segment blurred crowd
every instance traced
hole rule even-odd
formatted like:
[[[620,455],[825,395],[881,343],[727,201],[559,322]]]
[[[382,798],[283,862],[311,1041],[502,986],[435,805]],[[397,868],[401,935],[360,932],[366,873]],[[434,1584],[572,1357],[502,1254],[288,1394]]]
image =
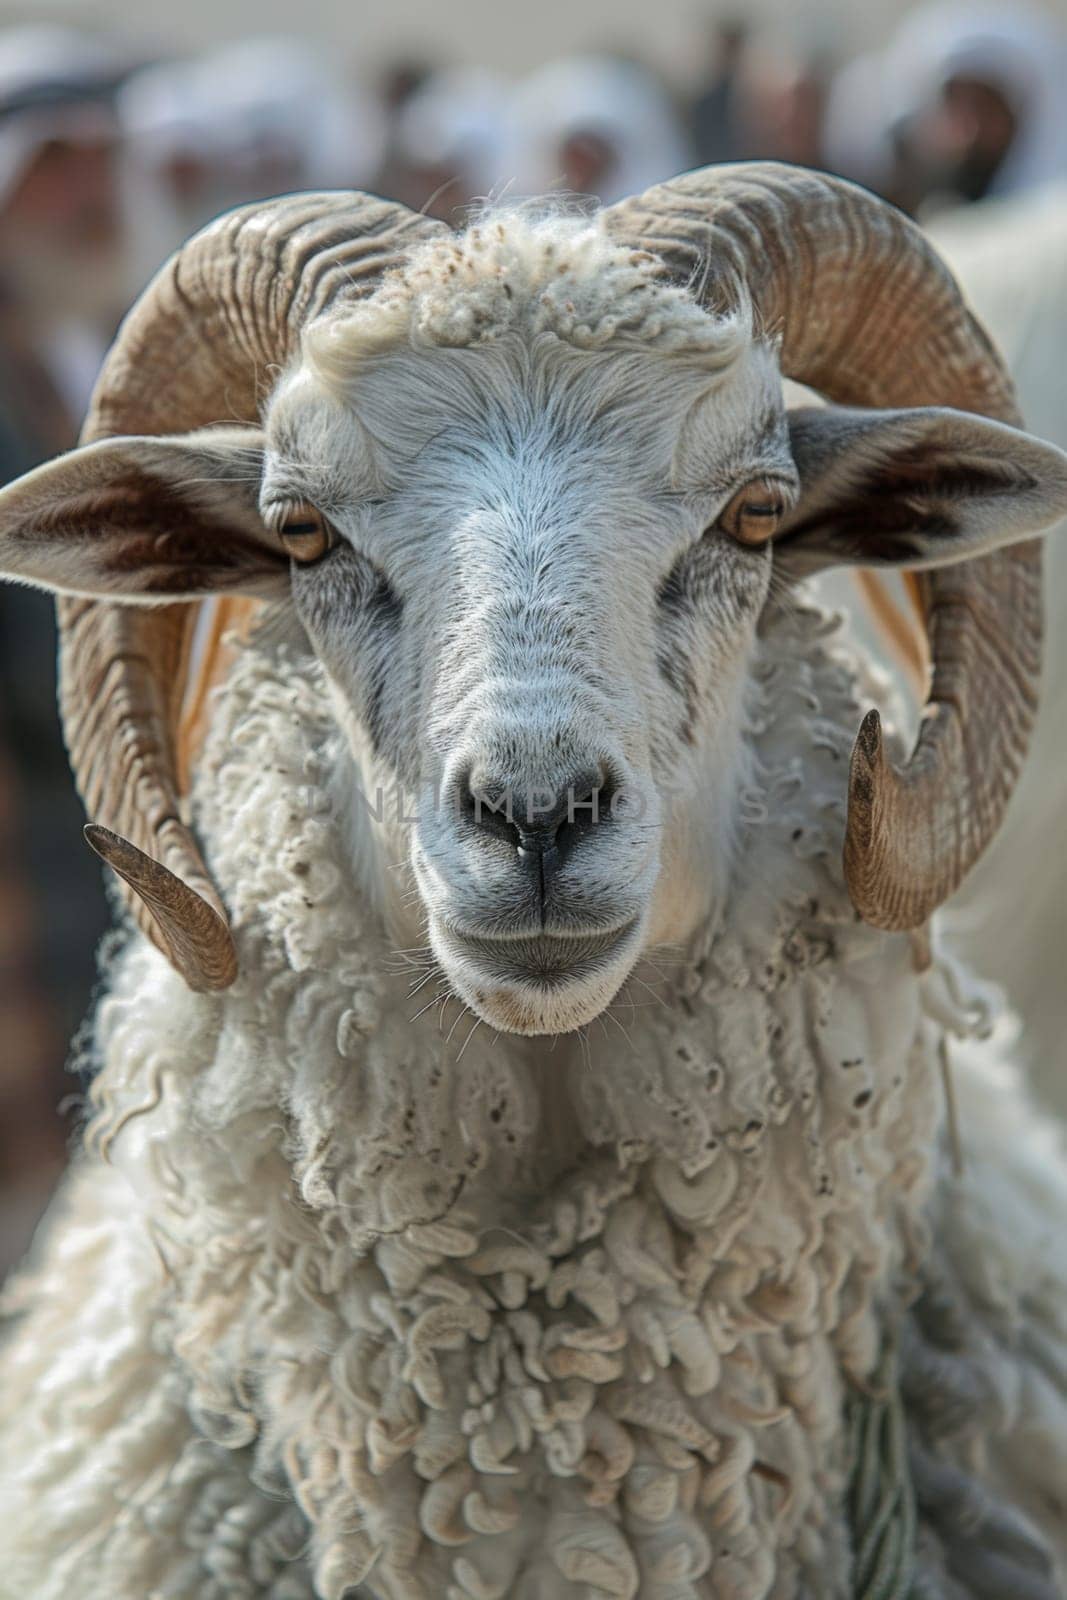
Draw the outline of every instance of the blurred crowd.
[[[830,169],[871,187],[921,218],[947,207],[1031,190],[1067,173],[1067,42],[1051,17],[1018,4],[936,3],[911,11],[879,52],[841,61],[823,48],[805,54],[732,18],[707,22],[696,92],[683,94],[638,59],[609,52],[557,59],[511,81],[481,66],[399,60],[374,83],[361,80],[351,63],[303,38],[256,38],[185,59],[53,26],[0,31],[0,483],[73,443],[101,357],[125,308],[168,253],[197,226],[237,203],[300,188],[364,187],[453,221],[473,202],[559,191],[609,201],[697,164],[765,157]],[[19,1247],[62,1163],[68,1134],[57,1109],[79,1086],[62,1072],[94,983],[94,950],[109,918],[98,871],[81,838],[81,812],[69,778],[55,708],[55,626],[49,599],[0,585],[0,1272]]]

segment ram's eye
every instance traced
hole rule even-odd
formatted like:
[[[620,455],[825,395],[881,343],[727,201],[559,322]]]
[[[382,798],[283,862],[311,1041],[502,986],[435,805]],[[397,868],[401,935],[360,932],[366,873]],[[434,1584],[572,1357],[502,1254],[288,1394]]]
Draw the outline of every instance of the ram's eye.
[[[287,507],[276,524],[279,537],[285,549],[292,559],[302,564],[311,564],[322,558],[335,544],[335,536],[331,525],[317,508],[307,502]]]
[[[787,509],[787,505],[782,485],[770,480],[751,481],[735,495],[720,515],[717,526],[738,542],[747,546],[760,546],[766,544],[774,535]]]

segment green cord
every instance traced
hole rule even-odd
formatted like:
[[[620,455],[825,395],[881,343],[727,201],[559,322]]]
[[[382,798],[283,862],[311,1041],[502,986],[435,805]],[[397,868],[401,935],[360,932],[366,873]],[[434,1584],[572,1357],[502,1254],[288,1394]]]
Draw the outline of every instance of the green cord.
[[[849,1477],[848,1504],[853,1536],[853,1600],[909,1600],[914,1577],[915,1511],[914,1495],[908,1468],[905,1422],[896,1377],[896,1351],[891,1343],[874,1374],[870,1392],[855,1391],[849,1402]]]

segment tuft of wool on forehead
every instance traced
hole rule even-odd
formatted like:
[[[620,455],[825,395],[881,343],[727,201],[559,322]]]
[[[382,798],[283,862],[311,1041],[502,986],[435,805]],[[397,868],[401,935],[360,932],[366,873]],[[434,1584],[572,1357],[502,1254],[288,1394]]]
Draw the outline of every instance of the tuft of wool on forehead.
[[[656,255],[619,245],[609,238],[600,219],[557,215],[534,217],[523,211],[490,212],[462,233],[433,237],[415,248],[405,262],[387,275],[374,295],[342,316],[327,316],[312,324],[303,335],[303,354],[312,371],[328,388],[345,390],[362,360],[397,348],[472,347],[514,332],[530,337],[547,332],[578,349],[645,348],[707,355],[714,369],[725,369],[735,362],[752,340],[752,309],[741,295],[734,310],[717,316],[698,304],[686,287],[669,282]]]

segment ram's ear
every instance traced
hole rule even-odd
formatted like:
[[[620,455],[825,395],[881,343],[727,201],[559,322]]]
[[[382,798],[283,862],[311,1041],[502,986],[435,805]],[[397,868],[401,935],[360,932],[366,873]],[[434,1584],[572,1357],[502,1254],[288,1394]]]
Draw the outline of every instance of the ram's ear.
[[[284,592],[290,564],[276,536],[265,527],[257,508],[263,457],[263,434],[256,428],[219,427],[178,436],[113,438],[79,448],[33,471],[0,490],[0,575],[65,594],[145,602],[185,600],[222,592],[262,596]]]
[[[1003,423],[946,408],[877,411],[828,406],[799,409],[788,413],[791,446],[800,479],[800,497],[775,536],[775,563],[786,577],[799,577],[837,564],[928,569],[966,560],[1041,533],[1067,514],[1067,454]]]

